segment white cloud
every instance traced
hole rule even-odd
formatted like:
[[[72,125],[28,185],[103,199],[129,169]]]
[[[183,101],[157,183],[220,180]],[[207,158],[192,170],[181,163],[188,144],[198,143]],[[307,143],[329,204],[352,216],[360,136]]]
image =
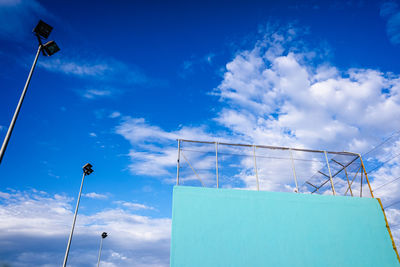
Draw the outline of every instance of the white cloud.
[[[109,118],[116,118],[121,116],[121,113],[117,111],[112,112],[109,116]]]
[[[300,51],[291,45],[296,36],[289,32],[284,34],[267,34],[263,40],[258,42],[253,49],[240,52],[232,61],[227,64],[223,80],[214,93],[219,95],[224,107],[215,119],[235,134],[247,137],[254,143],[265,144],[290,145],[325,148],[341,151],[346,150],[364,151],[368,148],[361,145],[368,143],[373,144],[377,140],[372,136],[384,136],[394,130],[400,121],[400,102],[399,95],[400,81],[398,77],[390,73],[386,74],[372,69],[358,69],[340,70],[326,62],[315,64],[315,59],[308,59],[309,51]]]
[[[176,145],[177,143],[176,139],[208,140],[213,137],[207,131],[206,127],[202,126],[198,127],[183,127],[174,131],[166,131],[157,126],[153,126],[149,124],[142,118],[137,118],[125,117],[124,121],[116,128],[116,132],[128,140],[133,146],[129,153],[132,163],[129,167],[132,173],[138,175],[156,176],[163,177],[163,179],[170,182],[174,179],[176,167],[177,151]],[[220,138],[218,140],[224,140]]]
[[[386,28],[387,34],[390,40],[393,44],[400,44],[400,11],[396,2],[391,1],[387,2],[386,2],[381,5],[380,14],[383,18],[387,20]]]
[[[93,132],[92,132],[88,134],[90,135],[89,136],[93,137],[97,137],[97,134]]]
[[[116,201],[115,203],[127,208],[134,210],[155,210],[155,208],[153,207],[138,203],[122,201]]]
[[[107,64],[106,62],[96,63],[83,62],[68,60],[57,58],[52,58],[45,61],[38,62],[40,66],[48,70],[56,72],[62,72],[66,74],[79,76],[83,77],[92,76],[98,76],[105,75],[107,71],[112,71],[112,67]]]
[[[138,67],[132,65],[128,65],[123,62],[113,58],[91,57],[86,57],[86,58],[75,56],[61,55],[54,58],[50,58],[45,61],[41,61],[37,64],[49,71],[61,73],[68,75],[73,75],[78,77],[97,81],[101,81],[101,85],[105,82],[113,82],[113,84],[132,85],[143,84],[150,85],[157,82],[155,79],[150,80]]]
[[[1,192],[6,198],[0,199],[0,231],[4,234],[0,235],[0,244],[1,248],[0,257],[3,261],[18,267],[33,266],[56,266],[62,261],[71,225],[73,213],[71,203],[73,199],[58,195],[50,195],[44,192],[29,192]],[[79,212],[68,262],[73,266],[87,266],[97,261],[97,253],[100,234],[106,230],[109,235],[103,244],[102,263],[112,266],[169,266],[170,219],[164,218],[156,219],[138,215],[121,209],[108,209],[89,215]]]
[[[82,95],[82,97],[89,99],[92,99],[100,97],[105,97],[113,95],[115,93],[111,90],[107,89],[88,89],[82,92],[78,92]]]
[[[108,196],[104,194],[94,193],[96,192],[93,192],[89,193],[83,194],[84,197],[95,199],[107,199],[108,197]]]

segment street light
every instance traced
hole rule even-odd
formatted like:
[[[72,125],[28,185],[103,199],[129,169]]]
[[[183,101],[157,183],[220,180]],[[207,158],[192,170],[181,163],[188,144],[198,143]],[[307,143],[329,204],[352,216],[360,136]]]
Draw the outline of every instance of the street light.
[[[76,219],[80,201],[81,194],[83,186],[84,179],[86,175],[90,175],[93,171],[92,166],[90,163],[88,163],[83,166],[83,173],[82,180],[79,193],[75,211],[74,215],[73,222],[69,238],[65,255],[63,265],[63,267],[66,267],[69,251],[72,238],[74,230]]]
[[[99,267],[101,254],[102,246],[103,239],[104,239],[108,236],[106,232],[103,232],[101,236],[100,246],[99,251],[98,260],[97,267]]]
[[[46,56],[50,56],[59,51],[60,49],[54,41],[50,41],[45,44],[42,44],[42,39],[47,39],[51,32],[53,27],[40,20],[36,27],[33,30],[33,32],[37,38],[39,43],[38,49],[32,66],[20,98],[18,104],[11,122],[6,135],[3,142],[0,152],[0,165],[4,155],[16,121],[19,113],[31,79],[34,70],[40,53],[41,52]]]

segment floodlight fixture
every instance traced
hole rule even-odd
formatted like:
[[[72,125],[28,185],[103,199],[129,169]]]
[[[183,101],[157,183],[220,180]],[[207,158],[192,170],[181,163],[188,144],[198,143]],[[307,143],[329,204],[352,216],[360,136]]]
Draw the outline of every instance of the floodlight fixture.
[[[107,237],[109,235],[105,232],[103,232],[101,236],[103,239]]]
[[[48,38],[53,28],[53,27],[46,23],[41,20],[39,20],[38,24],[36,26],[33,30],[33,31],[35,34],[40,36],[46,39]]]
[[[85,175],[89,175],[93,172],[92,165],[89,163],[85,164],[83,167],[83,171]]]
[[[47,42],[47,43],[43,45],[43,49],[45,50],[47,55],[50,56],[54,54],[60,50],[60,49],[56,43],[54,42],[56,41],[51,41]]]

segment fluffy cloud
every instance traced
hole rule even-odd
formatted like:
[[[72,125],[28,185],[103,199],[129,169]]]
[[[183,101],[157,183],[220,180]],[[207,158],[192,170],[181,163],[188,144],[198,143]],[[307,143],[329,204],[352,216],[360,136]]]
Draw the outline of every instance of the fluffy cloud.
[[[129,202],[123,201],[117,201],[116,203],[124,207],[126,207],[133,210],[155,210],[155,208],[153,207],[138,203]]]
[[[62,263],[73,215],[72,204],[72,199],[59,195],[52,195],[34,190],[29,192],[21,192],[17,191],[1,192],[0,197],[0,231],[3,233],[0,238],[0,244],[1,248],[0,257],[4,263],[9,263],[16,267],[31,266],[56,266]],[[110,234],[104,242],[102,260],[105,266],[168,266],[169,259],[170,219],[155,219],[135,214],[118,208],[104,210],[91,215],[79,213],[68,261],[71,266],[86,266],[94,264],[97,260],[97,252],[101,233],[105,230]],[[134,203],[143,208],[148,206],[138,203]]]
[[[176,147],[177,143],[176,139],[207,140],[214,137],[207,131],[206,127],[183,127],[175,131],[166,131],[157,126],[150,125],[142,118],[137,118],[125,117],[122,123],[117,127],[116,132],[128,140],[133,146],[129,153],[132,163],[129,167],[133,174],[137,174],[151,176],[158,176],[163,177],[166,181],[173,182],[176,169],[177,149]]]
[[[136,66],[129,66],[122,62],[112,58],[85,58],[64,56],[60,55],[60,57],[50,58],[45,61],[38,62],[39,65],[47,70],[54,72],[60,72],[67,75],[72,75],[83,78],[100,80],[105,81],[121,82],[128,84],[143,84],[149,81],[145,74],[143,74]]]
[[[296,37],[296,32],[293,30],[281,35],[268,34],[250,50],[242,51],[230,62],[226,65],[226,71],[222,82],[215,91],[225,106],[215,119],[234,134],[243,136],[255,143],[265,144],[286,145],[326,148],[339,151],[343,150],[364,151],[368,148],[366,144],[376,144],[376,136],[384,136],[395,130],[400,120],[399,77],[392,74],[369,69],[358,69],[340,70],[326,62],[315,64],[316,59],[310,56],[310,52],[298,50],[291,45]]]
[[[93,192],[89,193],[83,194],[84,197],[95,199],[106,199],[109,197],[106,195]]]

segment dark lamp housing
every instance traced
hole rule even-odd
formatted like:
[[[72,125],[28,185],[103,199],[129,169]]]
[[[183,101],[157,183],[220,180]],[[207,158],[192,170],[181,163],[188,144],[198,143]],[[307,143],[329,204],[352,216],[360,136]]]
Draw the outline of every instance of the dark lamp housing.
[[[50,56],[54,54],[60,50],[60,48],[58,46],[55,42],[56,41],[51,41],[47,42],[47,43],[43,45],[43,47],[46,52],[48,56]]]
[[[106,232],[103,232],[101,236],[103,239],[107,237],[108,236]]]
[[[83,167],[83,171],[85,175],[89,175],[93,172],[92,167],[93,166],[89,163],[85,164]]]
[[[53,28],[53,27],[49,25],[41,20],[40,19],[37,25],[33,30],[33,32],[42,37],[46,39],[47,39],[51,32]]]

